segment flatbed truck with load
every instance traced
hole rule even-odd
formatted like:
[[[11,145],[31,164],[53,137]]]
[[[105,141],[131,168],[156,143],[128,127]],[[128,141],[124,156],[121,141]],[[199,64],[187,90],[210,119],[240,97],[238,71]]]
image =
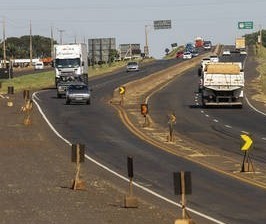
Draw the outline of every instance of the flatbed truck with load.
[[[210,63],[206,64],[204,71],[201,73],[201,77],[199,89],[201,93],[202,103],[202,107],[211,106],[235,106],[241,108],[243,103],[244,79],[244,73],[242,67],[242,62],[219,62],[217,63]]]
[[[246,37],[239,37],[241,38],[236,38],[235,43],[235,50],[240,52],[241,51],[245,50],[246,49],[245,38]]]

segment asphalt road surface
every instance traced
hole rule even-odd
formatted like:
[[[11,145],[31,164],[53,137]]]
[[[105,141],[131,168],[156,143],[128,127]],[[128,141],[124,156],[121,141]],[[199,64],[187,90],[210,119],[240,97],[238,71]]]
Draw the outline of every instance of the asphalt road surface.
[[[59,133],[65,138],[74,143],[84,143],[86,146],[86,154],[107,166],[111,169],[127,177],[126,166],[126,159],[128,155],[134,157],[135,177],[135,181],[161,195],[176,202],[177,198],[173,192],[173,173],[182,170],[191,171],[192,175],[193,192],[191,196],[188,196],[188,207],[193,209],[200,213],[208,215],[209,217],[203,218],[192,212],[193,220],[208,223],[226,223],[235,224],[252,223],[261,224],[266,222],[265,211],[265,191],[207,169],[181,158],[177,157],[152,146],[132,135],[122,123],[119,118],[117,113],[108,102],[112,95],[113,89],[131,80],[141,77],[168,66],[176,62],[159,61],[154,64],[141,69],[139,73],[130,73],[122,72],[96,79],[90,80],[90,84],[93,89],[93,94],[92,105],[65,105],[65,99],[56,99],[56,93],[55,89],[47,90],[37,94],[39,103],[47,117]],[[208,139],[208,135],[214,136],[209,126],[201,127],[202,121],[198,119],[201,115],[198,108],[191,108],[194,104],[193,102],[195,82],[197,73],[192,71],[183,76],[177,82],[173,82],[169,87],[158,94],[160,104],[160,108],[166,108],[172,110],[181,107],[186,116],[182,117],[182,128],[188,133],[192,132],[198,134],[201,139]],[[193,79],[193,82],[186,82],[186,77]],[[165,100],[169,97],[169,94],[173,94],[170,101]],[[213,143],[217,142],[214,138],[210,138]],[[153,98],[154,106],[157,100]],[[216,220],[211,221],[210,217],[214,218]],[[174,207],[169,204],[169,209]],[[185,93],[181,91],[189,91],[189,93]],[[197,123],[200,125],[195,129]],[[164,112],[159,112],[164,116]],[[176,88],[175,84],[180,86]],[[218,140],[219,136],[215,136]]]

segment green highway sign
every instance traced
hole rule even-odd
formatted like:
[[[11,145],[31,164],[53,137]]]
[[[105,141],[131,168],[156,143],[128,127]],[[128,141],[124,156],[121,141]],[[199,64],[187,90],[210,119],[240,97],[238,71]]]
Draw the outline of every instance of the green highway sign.
[[[242,22],[238,22],[238,29],[253,29],[253,21],[244,21]]]

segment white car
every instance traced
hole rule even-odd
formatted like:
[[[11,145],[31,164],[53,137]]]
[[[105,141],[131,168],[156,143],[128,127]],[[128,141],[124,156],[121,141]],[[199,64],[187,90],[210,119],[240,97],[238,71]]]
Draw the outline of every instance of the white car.
[[[231,55],[231,54],[230,50],[226,49],[223,51],[223,56],[227,56]]]
[[[190,52],[184,52],[183,57],[183,59],[191,59],[192,57],[192,53]]]
[[[135,71],[139,71],[139,66],[138,62],[132,61],[130,62],[128,62],[126,70],[128,72]]]
[[[73,84],[69,86],[68,87],[66,93],[66,104],[69,104],[73,102],[77,103],[81,103],[83,102],[87,104],[91,104],[91,92],[89,88],[86,84],[82,83],[76,83],[78,84]]]
[[[36,62],[34,68],[36,70],[43,70],[44,68],[44,63],[42,62]]]
[[[210,58],[210,62],[216,62],[214,63],[219,62],[219,60],[218,56],[214,55],[211,55]]]

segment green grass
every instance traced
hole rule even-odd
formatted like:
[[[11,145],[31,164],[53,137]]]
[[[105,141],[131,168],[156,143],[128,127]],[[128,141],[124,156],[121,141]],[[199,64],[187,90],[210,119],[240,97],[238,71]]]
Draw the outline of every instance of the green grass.
[[[30,90],[30,91],[39,89],[48,88],[54,86],[54,80],[55,80],[54,76],[54,72],[50,71],[52,72],[46,72],[35,74],[31,74],[25,75],[11,79],[1,79],[2,87],[0,92],[3,94],[3,93],[7,93],[7,90],[9,86],[13,86],[14,88],[15,93],[20,92],[24,90]]]
[[[15,93],[20,92],[24,90],[28,90],[32,91],[41,89],[54,87],[55,74],[53,70],[48,72],[44,72],[35,74],[29,74],[18,77],[11,79],[0,79],[2,86],[0,90],[0,93],[3,94],[7,93],[8,89],[9,86],[13,86],[14,88]],[[89,72],[88,70],[89,77],[96,76],[104,74],[111,72],[113,72],[126,66],[127,62],[128,61],[121,61],[113,63],[100,65],[102,66],[97,65],[93,67],[89,67]],[[153,59],[145,59],[145,60],[140,63],[146,63]]]

